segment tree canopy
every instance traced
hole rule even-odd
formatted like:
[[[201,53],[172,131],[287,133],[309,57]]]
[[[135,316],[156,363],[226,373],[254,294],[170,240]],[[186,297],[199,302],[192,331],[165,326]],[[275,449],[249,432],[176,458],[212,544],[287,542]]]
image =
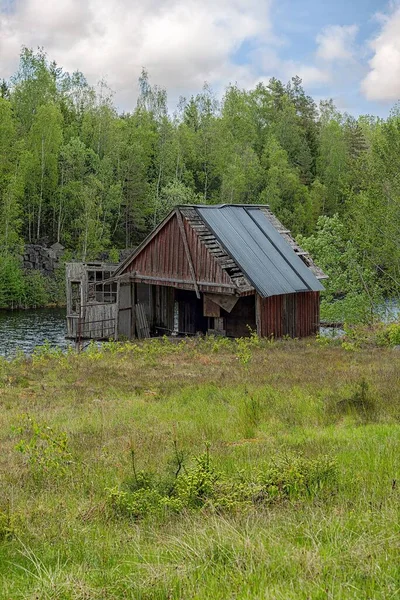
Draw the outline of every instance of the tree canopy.
[[[274,79],[251,90],[243,90],[234,85],[228,86],[220,102],[206,83],[197,95],[182,99],[171,115],[166,91],[153,84],[144,69],[139,80],[140,93],[135,111],[119,114],[112,93],[104,80],[94,89],[80,72],[67,74],[41,50],[22,49],[18,72],[0,87],[0,245],[1,273],[12,272],[25,242],[61,242],[77,259],[94,259],[104,250],[129,248],[139,243],[154,225],[177,203],[267,203],[288,228],[309,248],[331,277],[326,297],[332,302],[343,294],[392,295],[398,292],[400,281],[400,112],[397,106],[386,120],[365,116],[357,118],[339,112],[330,100],[318,105],[305,92],[298,76],[286,84]],[[21,296],[21,284],[16,279],[15,288]]]

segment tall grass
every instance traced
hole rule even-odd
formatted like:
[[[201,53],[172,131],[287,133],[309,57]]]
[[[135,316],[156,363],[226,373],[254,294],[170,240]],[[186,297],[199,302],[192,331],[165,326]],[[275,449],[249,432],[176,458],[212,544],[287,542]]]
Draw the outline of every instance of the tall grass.
[[[175,342],[160,339],[139,344],[111,344],[80,354],[39,350],[32,358],[0,363],[0,599],[80,599],[127,598],[136,599],[292,599],[398,598],[400,594],[398,507],[400,499],[399,451],[400,447],[400,354],[391,348],[369,348],[349,352],[340,346],[309,341],[270,342],[253,339],[241,343],[210,339]],[[243,502],[217,503],[214,484],[194,502],[170,509],[136,513],[115,511],[109,497],[110,488],[130,496],[145,476],[145,488],[176,498],[170,483],[193,474],[195,459],[207,449],[219,478],[215,485],[228,496],[238,485],[245,496],[252,485],[256,491]],[[300,482],[324,456],[335,463],[335,479],[307,494]],[[272,471],[278,486],[295,485],[296,493],[280,493],[271,502],[271,489],[259,484]]]

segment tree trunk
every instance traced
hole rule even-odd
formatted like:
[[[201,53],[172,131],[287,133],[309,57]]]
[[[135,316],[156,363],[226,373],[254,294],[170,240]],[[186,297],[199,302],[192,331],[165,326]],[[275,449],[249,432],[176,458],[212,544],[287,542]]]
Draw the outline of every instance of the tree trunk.
[[[41,155],[41,180],[40,193],[38,209],[37,233],[36,238],[39,239],[40,235],[41,220],[42,206],[43,198],[44,176],[45,169],[44,154],[44,137],[42,134]]]

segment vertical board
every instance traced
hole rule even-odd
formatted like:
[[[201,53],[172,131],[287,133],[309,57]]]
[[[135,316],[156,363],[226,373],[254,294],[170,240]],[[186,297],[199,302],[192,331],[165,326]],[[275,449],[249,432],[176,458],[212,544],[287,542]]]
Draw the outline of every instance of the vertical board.
[[[285,335],[301,338],[316,334],[319,330],[319,292],[302,292],[295,294],[273,296],[264,299],[259,297],[258,301],[258,314],[259,324],[258,329],[263,337],[268,337],[273,336],[277,338],[281,338]]]
[[[174,288],[190,289],[194,288],[193,277],[176,215],[174,214],[126,268],[125,272],[134,271],[140,276],[141,275],[154,278],[154,282],[167,286],[168,282],[161,279],[178,279],[185,283],[174,283]],[[225,288],[219,288],[218,284],[233,285],[232,280],[221,267],[205,245],[200,239],[196,231],[191,227],[185,217],[183,223],[195,275],[197,281],[209,282],[213,284],[214,291],[222,293],[226,292]]]
[[[130,282],[128,283],[121,283],[119,291],[119,300],[118,323],[118,339],[125,338],[130,340],[132,333],[132,287]]]
[[[207,294],[203,294],[203,315],[206,317],[213,317],[218,318],[220,317],[221,309],[219,305],[214,302],[213,301]]]

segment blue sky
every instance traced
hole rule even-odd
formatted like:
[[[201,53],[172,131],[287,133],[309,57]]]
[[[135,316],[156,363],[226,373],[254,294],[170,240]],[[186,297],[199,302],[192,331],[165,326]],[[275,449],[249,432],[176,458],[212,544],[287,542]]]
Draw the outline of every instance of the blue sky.
[[[372,55],[367,43],[379,33],[380,25],[375,15],[387,11],[390,3],[379,0],[338,0],[334,2],[326,2],[322,0],[282,0],[273,6],[272,18],[276,32],[284,38],[286,42],[279,54],[284,59],[289,60],[294,57],[300,62],[310,65],[313,61],[316,48],[316,38],[323,29],[330,26],[358,26],[358,31],[355,39],[358,49],[359,65],[338,65],[338,72],[330,84],[309,85],[307,91],[312,95],[319,96],[323,95],[333,96],[344,108],[353,113],[371,113],[385,116],[392,105],[392,100],[380,102],[368,101],[360,91],[360,75],[367,74],[368,70],[368,58]]]
[[[116,103],[121,109],[129,110],[136,105],[137,79],[143,66],[148,70],[152,81],[166,88],[172,105],[182,95],[188,96],[199,91],[206,80],[219,96],[227,84],[236,82],[240,87],[249,88],[273,76],[285,81],[297,74],[303,77],[305,90],[317,100],[332,97],[340,110],[354,114],[369,113],[385,117],[400,96],[400,0],[336,0],[111,0],[0,0],[0,77],[8,78],[17,69],[20,46],[44,47],[50,58],[69,71],[81,70],[93,86],[104,77],[115,92]]]

